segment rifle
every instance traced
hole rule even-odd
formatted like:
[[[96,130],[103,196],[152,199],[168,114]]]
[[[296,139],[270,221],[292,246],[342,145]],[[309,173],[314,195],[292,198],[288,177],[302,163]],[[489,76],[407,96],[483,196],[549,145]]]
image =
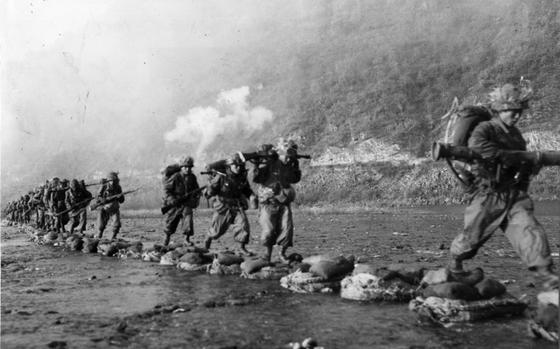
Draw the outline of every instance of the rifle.
[[[102,206],[122,196],[138,191],[141,188],[137,188],[137,189],[127,191],[117,194],[106,197],[99,201],[97,201],[90,206],[92,211],[96,209],[100,206]]]
[[[222,176],[226,176],[226,174],[222,172],[212,169],[208,171],[201,171],[200,174],[205,175],[217,175],[215,174]]]
[[[182,204],[188,200],[191,195],[199,193],[207,187],[206,185],[187,193],[182,197],[174,204],[166,205],[161,208],[161,212],[162,214],[166,214],[169,210]]]
[[[78,203],[73,206],[72,207],[60,212],[54,213],[53,216],[59,216],[67,213],[85,204],[87,204],[81,208],[85,208],[90,201],[94,199],[95,198],[91,197]]]

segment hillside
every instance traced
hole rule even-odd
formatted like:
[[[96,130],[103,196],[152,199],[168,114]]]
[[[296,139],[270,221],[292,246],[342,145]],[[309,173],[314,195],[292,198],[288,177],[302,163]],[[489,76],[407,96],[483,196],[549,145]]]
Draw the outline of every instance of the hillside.
[[[32,152],[2,169],[2,200],[7,200],[52,176],[98,179],[107,169],[119,169],[124,183],[143,186],[145,191],[129,200],[130,208],[154,208],[160,203],[159,169],[173,158],[195,150],[195,145],[165,143],[162,135],[173,128],[178,115],[184,115],[195,106],[211,106],[219,92],[244,85],[252,88],[248,103],[252,106],[262,106],[273,112],[274,120],[257,132],[228,134],[227,130],[220,131],[198,160],[198,165],[226,156],[234,151],[254,148],[257,144],[291,138],[299,142],[301,152],[313,154],[313,161],[304,163],[304,178],[299,186],[298,204],[346,203],[411,204],[432,204],[462,201],[462,195],[443,164],[433,164],[427,157],[431,143],[441,136],[441,119],[456,96],[464,103],[484,100],[491,87],[523,76],[532,81],[536,91],[529,116],[519,126],[534,140],[545,139],[540,146],[558,146],[560,128],[560,2],[553,0],[469,1],[417,0],[351,0],[331,2],[294,0],[290,2],[268,2],[258,9],[259,16],[239,40],[223,45],[210,45],[200,61],[192,61],[189,72],[172,46],[158,47],[159,66],[167,69],[144,75],[146,90],[153,94],[156,85],[171,93],[164,97],[157,93],[159,105],[117,110],[123,121],[100,132],[92,122],[79,131],[85,134],[62,140],[47,152]],[[539,199],[558,199],[557,183],[560,176],[558,169],[547,169],[537,179],[533,188]],[[43,54],[42,59],[55,63],[55,58]],[[143,106],[137,95],[134,103]]]

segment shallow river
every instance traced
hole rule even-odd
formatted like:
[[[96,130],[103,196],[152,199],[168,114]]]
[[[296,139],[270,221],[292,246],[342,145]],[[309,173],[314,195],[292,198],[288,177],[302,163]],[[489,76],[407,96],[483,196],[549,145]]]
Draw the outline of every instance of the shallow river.
[[[134,348],[286,348],[288,343],[312,337],[326,348],[552,348],[557,346],[529,339],[524,318],[503,319],[446,328],[420,323],[404,304],[368,304],[346,301],[333,294],[300,295],[281,288],[277,281],[254,281],[231,276],[209,276],[136,260],[123,260],[35,245],[15,227],[2,227],[1,348],[61,347],[78,348],[129,347]],[[381,266],[392,262],[420,263],[435,267],[445,265],[448,245],[462,227],[462,207],[408,209],[400,211],[334,214],[308,210],[295,212],[296,237],[294,250],[304,255],[332,252],[355,255],[362,260]],[[537,293],[530,273],[526,271],[501,232],[497,233],[467,267],[481,266],[490,277],[510,281],[508,288],[513,295],[532,297]],[[130,240],[141,240],[147,247],[163,239],[161,218],[124,218],[121,237]],[[558,256],[560,224],[560,202],[538,204],[537,216],[548,232],[554,254]],[[202,210],[195,218],[196,240],[201,243],[202,233],[209,224],[210,212]],[[253,232],[251,249],[258,251],[258,225],[254,211],[249,216]],[[216,244],[217,249],[232,243],[229,234]]]

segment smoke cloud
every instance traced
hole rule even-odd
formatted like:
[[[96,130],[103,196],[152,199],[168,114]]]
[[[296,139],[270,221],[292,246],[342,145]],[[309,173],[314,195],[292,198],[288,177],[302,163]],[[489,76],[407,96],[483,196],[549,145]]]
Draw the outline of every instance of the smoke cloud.
[[[177,118],[174,129],[165,133],[164,138],[166,142],[176,142],[184,144],[190,144],[195,146],[195,157],[201,157],[205,153],[209,146],[221,139],[226,138],[230,140],[240,136],[249,137],[257,131],[262,130],[265,125],[273,120],[273,113],[265,107],[260,106],[250,107],[249,102],[250,90],[248,86],[241,87],[219,93],[217,97],[215,106],[197,107],[190,109],[187,114]]]

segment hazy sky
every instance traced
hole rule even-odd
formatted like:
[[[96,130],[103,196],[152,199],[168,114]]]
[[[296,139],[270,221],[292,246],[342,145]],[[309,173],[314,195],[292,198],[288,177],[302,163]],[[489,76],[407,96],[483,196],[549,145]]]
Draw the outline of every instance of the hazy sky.
[[[160,149],[163,162],[165,157],[164,134],[174,128],[176,118],[187,113],[193,107],[211,105],[219,93],[249,85],[242,78],[213,75],[225,70],[239,58],[228,55],[228,50],[254,46],[274,23],[285,25],[281,17],[294,19],[301,12],[303,1],[293,1],[287,7],[284,1],[148,1],[130,0],[68,1],[64,0],[18,1],[2,2],[2,73],[1,86],[2,144],[2,174],[20,171],[22,163],[28,162],[41,168],[50,167],[52,172],[64,170],[43,162],[52,161],[53,155],[75,156],[76,149],[83,149],[85,156],[104,157],[98,160],[110,164],[137,156],[138,151]],[[115,148],[121,154],[109,154]]]

